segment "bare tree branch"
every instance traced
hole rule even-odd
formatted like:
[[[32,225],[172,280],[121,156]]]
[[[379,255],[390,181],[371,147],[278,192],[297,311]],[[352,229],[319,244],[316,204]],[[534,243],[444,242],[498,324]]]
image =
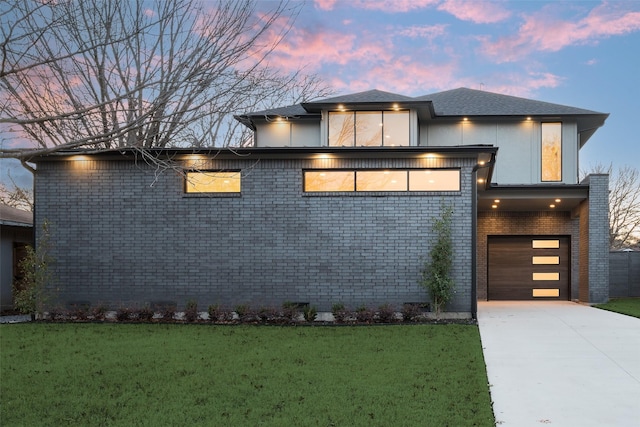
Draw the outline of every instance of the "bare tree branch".
[[[202,3],[198,0],[114,1],[103,0],[41,1],[8,0],[0,9],[0,129],[4,140],[0,145],[0,158],[18,158],[25,162],[34,156],[70,149],[198,147],[240,145],[249,139],[246,130],[233,120],[232,114],[326,96],[332,92],[315,76],[307,76],[301,71],[283,75],[268,66],[268,57],[289,30],[300,8],[300,3],[257,3],[252,0],[223,0]]]
[[[599,164],[591,168],[590,173],[604,173],[610,175],[609,202],[610,234],[610,249],[620,249],[629,247],[637,243],[640,232],[640,174],[638,169],[628,166],[624,166],[614,171],[612,164],[606,166]]]

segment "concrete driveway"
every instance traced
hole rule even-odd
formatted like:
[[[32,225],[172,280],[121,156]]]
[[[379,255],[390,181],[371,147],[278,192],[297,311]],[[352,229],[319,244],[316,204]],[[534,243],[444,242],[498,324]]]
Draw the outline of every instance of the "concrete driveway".
[[[478,319],[497,427],[557,426],[578,427],[599,426],[640,427],[640,319],[622,315],[570,302],[496,302],[479,302]]]

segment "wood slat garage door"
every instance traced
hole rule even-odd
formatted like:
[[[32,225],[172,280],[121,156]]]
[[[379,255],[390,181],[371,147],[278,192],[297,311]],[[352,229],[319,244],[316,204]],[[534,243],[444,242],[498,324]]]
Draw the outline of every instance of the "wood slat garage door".
[[[569,271],[570,237],[558,236],[488,236],[488,300],[519,300],[552,299],[568,300],[570,296],[569,288],[570,284]]]

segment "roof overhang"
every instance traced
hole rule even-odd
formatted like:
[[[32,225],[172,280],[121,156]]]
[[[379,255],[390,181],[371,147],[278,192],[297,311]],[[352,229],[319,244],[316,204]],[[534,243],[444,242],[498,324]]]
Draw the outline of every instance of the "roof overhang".
[[[333,158],[476,158],[480,162],[490,162],[499,148],[488,145],[470,145],[468,146],[450,146],[436,147],[416,146],[394,147],[250,147],[243,148],[217,147],[202,148],[146,149],[143,154],[139,149],[118,149],[97,151],[93,150],[84,150],[62,151],[35,157],[30,161],[35,163],[55,161],[90,160],[132,160],[140,157],[176,160],[192,159],[197,156],[219,159],[295,159],[315,158],[322,156]]]
[[[589,184],[568,185],[564,184],[553,185],[491,186],[478,194],[478,211],[508,211],[512,212],[523,211],[572,211],[588,198],[589,192]]]

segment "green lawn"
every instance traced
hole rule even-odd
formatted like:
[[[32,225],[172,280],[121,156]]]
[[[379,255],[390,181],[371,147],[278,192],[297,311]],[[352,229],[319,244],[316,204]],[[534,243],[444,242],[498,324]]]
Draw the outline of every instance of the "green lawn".
[[[640,298],[618,298],[614,299],[611,299],[608,303],[595,305],[595,307],[635,317],[640,318]]]
[[[494,426],[494,422],[478,328],[470,325],[411,325],[354,327],[278,327],[159,324],[35,324],[0,325],[0,418],[3,426],[175,426],[179,425],[230,426]]]

